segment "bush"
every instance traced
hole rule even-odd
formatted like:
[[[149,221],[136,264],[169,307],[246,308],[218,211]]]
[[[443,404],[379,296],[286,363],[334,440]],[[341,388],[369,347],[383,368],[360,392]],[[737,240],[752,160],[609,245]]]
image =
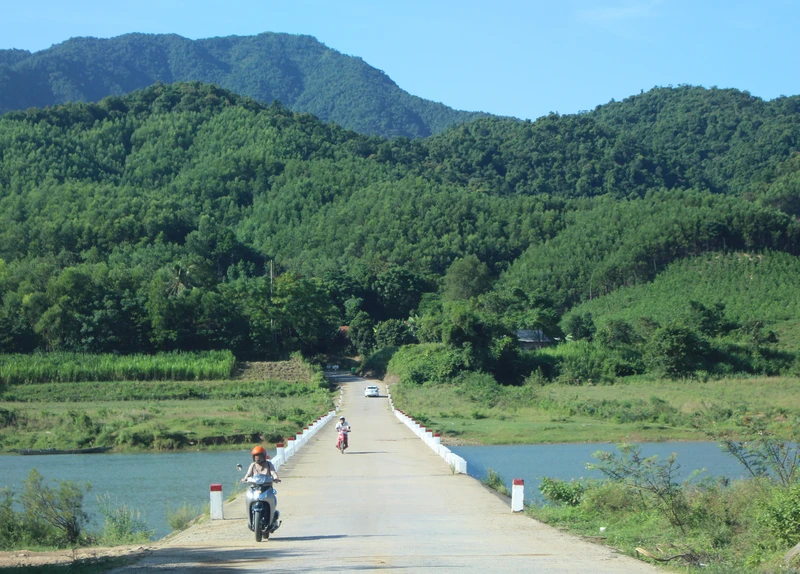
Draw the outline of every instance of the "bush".
[[[788,546],[792,546],[800,542],[800,484],[797,483],[788,488],[777,488],[773,498],[764,509],[763,513],[758,520],[767,527],[774,536]]]
[[[450,382],[461,372],[469,370],[471,363],[470,352],[466,349],[449,349],[442,344],[430,343],[431,344],[408,345],[401,348],[397,351],[389,362],[387,372],[398,375],[401,382],[442,384]]]
[[[586,489],[585,485],[579,482],[573,481],[568,482],[554,478],[544,477],[541,482],[539,489],[545,499],[552,503],[572,506],[576,506],[580,504]]]
[[[19,544],[23,536],[21,518],[13,508],[14,502],[14,494],[9,488],[0,488],[0,550],[6,550],[14,548]]]
[[[639,502],[639,497],[626,485],[622,483],[610,481],[604,481],[586,489],[583,496],[581,505],[587,512],[602,515],[636,510]]]
[[[662,461],[656,456],[642,458],[640,447],[627,444],[618,444],[619,455],[598,450],[593,456],[599,463],[587,464],[587,468],[598,470],[610,479],[624,483],[639,495],[642,503],[660,512],[685,535],[690,510],[687,503],[684,485],[677,482],[680,466],[677,462],[677,454],[674,453]]]

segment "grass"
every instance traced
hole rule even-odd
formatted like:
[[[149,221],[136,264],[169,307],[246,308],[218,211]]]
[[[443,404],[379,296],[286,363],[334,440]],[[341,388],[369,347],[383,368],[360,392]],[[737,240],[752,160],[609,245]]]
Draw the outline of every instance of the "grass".
[[[638,547],[661,559],[677,555],[684,556],[670,562],[670,567],[682,571],[697,571],[701,563],[703,572],[718,574],[740,573],[797,572],[782,565],[781,560],[788,547],[776,539],[773,533],[760,518],[778,486],[755,480],[738,480],[729,484],[709,483],[682,487],[685,517],[683,529],[677,527],[652,498],[643,497],[620,482],[607,481],[588,484],[580,502],[574,506],[556,503],[533,505],[526,508],[526,514],[571,533],[587,537],[649,562],[656,562],[637,551]]]
[[[242,399],[157,400],[147,401],[89,401],[77,403],[54,402],[0,403],[0,412],[13,413],[14,424],[0,425],[0,451],[23,448],[72,448],[90,446],[114,446],[116,451],[171,450],[186,448],[224,448],[228,445],[251,441],[250,435],[261,433],[267,442],[280,442],[332,408],[332,401],[329,392],[317,389],[314,393],[280,397],[266,397]]]
[[[511,492],[507,488],[503,479],[493,468],[487,468],[487,475],[481,482],[488,487],[493,489],[499,493],[506,496],[511,496]]]
[[[173,531],[180,531],[184,530],[196,519],[201,516],[202,509],[196,506],[190,505],[185,503],[185,504],[175,509],[168,508],[168,522]]]
[[[235,364],[235,358],[230,351],[210,351],[194,353],[161,353],[154,355],[131,355],[68,353],[0,354],[0,384],[11,385],[57,382],[79,382],[113,380],[117,381],[140,380],[194,380],[231,378]]]
[[[63,449],[96,446],[112,446],[117,451],[175,450],[187,448],[218,449],[252,441],[274,443],[281,441],[333,408],[331,392],[320,371],[298,359],[272,364],[265,363],[244,364],[245,378],[217,380],[127,380],[72,382],[67,381],[11,384],[0,385],[0,452],[17,449],[58,448]],[[56,356],[42,355],[44,363],[64,365],[65,353]],[[257,379],[257,375],[269,374],[280,376],[285,380]],[[182,362],[186,356],[172,354],[158,356]],[[214,357],[227,360],[231,353],[217,353]]]
[[[552,385],[500,388],[493,394],[477,398],[456,385],[429,385],[397,384],[392,386],[392,396],[398,407],[442,434],[445,441],[451,444],[520,444],[586,442],[629,442],[707,440],[698,419],[722,429],[727,428],[729,417],[747,412],[766,412],[778,417],[800,413],[800,378],[753,378],[711,381],[702,383],[694,381],[633,381],[601,386]]]

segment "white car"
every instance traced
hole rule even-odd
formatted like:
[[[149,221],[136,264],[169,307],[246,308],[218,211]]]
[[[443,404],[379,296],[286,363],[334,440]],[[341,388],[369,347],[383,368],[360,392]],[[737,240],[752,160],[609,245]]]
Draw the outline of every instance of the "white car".
[[[372,385],[365,387],[365,397],[378,397],[380,396],[378,387],[373,385]]]

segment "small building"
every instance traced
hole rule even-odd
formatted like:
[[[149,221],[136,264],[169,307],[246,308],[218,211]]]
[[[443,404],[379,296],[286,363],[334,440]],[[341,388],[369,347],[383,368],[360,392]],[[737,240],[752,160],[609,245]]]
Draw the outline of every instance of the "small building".
[[[540,330],[531,330],[521,329],[517,331],[517,338],[520,348],[524,350],[536,350],[551,345],[552,341]]]

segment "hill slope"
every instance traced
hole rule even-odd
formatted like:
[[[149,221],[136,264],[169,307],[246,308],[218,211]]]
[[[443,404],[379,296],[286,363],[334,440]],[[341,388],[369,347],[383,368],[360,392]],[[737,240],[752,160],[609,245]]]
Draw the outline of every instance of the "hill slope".
[[[737,162],[737,186],[712,185],[679,154],[655,154],[656,141],[639,140],[629,129],[594,115],[549,116],[532,123],[486,117],[429,138],[392,140],[362,135],[276,105],[266,106],[218,87],[196,83],[159,84],[123,97],[109,97],[98,103],[9,112],[0,118],[0,346],[10,351],[43,348],[110,350],[231,348],[256,358],[302,348],[317,353],[340,325],[362,310],[374,321],[409,318],[426,293],[437,298],[444,280],[458,280],[449,267],[460,259],[486,277],[487,313],[530,325],[545,315],[551,323],[573,306],[623,287],[648,282],[673,261],[711,251],[780,251],[795,256],[800,252],[800,225],[794,212],[799,179],[797,114],[774,114],[771,102],[738,128],[743,143],[762,130],[788,134],[767,153],[757,148],[745,162],[720,150],[716,162]],[[672,89],[663,96],[681,101],[686,92]],[[266,264],[271,260],[279,277],[272,283]],[[677,123],[674,140],[687,137]]]
[[[0,50],[0,114],[10,110],[50,106],[67,102],[95,102],[107,96],[125,94],[161,82],[197,81],[215,84],[265,103],[277,100],[292,110],[311,113],[328,122],[334,122],[360,133],[388,136],[424,137],[486,114],[456,111],[444,105],[413,96],[399,88],[388,76],[358,58],[344,55],[307,36],[264,33],[256,36],[213,38],[194,41],[175,35],[129,34],[109,39],[75,38],[36,53],[19,50]]]

